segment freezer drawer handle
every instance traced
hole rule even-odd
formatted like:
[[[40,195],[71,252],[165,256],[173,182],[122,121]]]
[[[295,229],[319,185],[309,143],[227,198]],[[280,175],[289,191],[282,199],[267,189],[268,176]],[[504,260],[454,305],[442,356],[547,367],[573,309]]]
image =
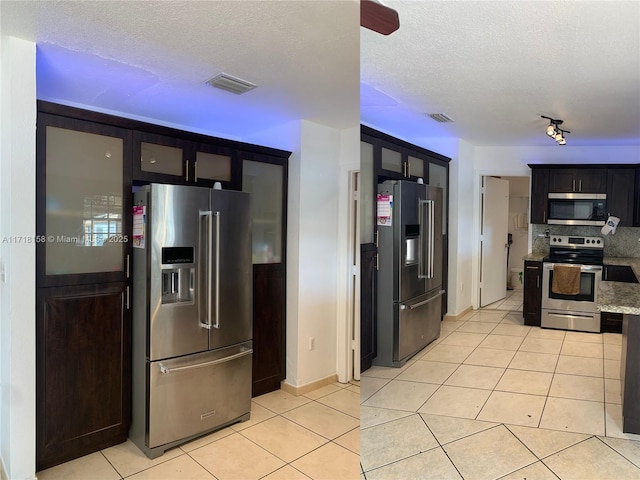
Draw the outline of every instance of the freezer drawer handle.
[[[190,365],[179,367],[175,367],[171,368],[167,367],[161,363],[159,365],[160,372],[164,374],[174,373],[176,372],[188,370],[225,363],[254,353],[252,349],[247,349],[241,352],[224,358],[202,363],[198,364]]]
[[[403,304],[405,303],[400,304],[400,308],[401,310],[408,309],[413,309],[424,305],[433,301],[442,296],[445,292],[445,290],[442,290],[437,294],[429,299],[413,304]]]

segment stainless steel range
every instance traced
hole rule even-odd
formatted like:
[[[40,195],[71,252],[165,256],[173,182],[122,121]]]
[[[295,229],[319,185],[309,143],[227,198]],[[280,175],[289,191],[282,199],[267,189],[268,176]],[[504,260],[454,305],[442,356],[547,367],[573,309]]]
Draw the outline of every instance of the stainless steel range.
[[[550,255],[544,258],[542,290],[542,314],[541,327],[591,332],[600,332],[600,313],[597,309],[597,296],[599,284],[602,279],[604,241],[599,237],[561,236],[555,235],[550,238]],[[559,293],[557,287],[554,288],[554,267],[570,265],[580,269],[579,280],[579,292],[570,294]]]

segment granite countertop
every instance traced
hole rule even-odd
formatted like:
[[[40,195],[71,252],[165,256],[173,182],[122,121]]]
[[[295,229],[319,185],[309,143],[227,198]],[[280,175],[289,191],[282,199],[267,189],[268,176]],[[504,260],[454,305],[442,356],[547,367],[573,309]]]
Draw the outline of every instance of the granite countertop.
[[[523,260],[528,261],[542,261],[544,257],[548,255],[548,252],[532,252],[523,257]]]
[[[606,312],[618,313],[634,315],[640,315],[640,284],[634,283],[601,281],[598,295],[598,310]],[[629,265],[638,279],[640,279],[640,258],[608,257],[604,257],[604,265]]]

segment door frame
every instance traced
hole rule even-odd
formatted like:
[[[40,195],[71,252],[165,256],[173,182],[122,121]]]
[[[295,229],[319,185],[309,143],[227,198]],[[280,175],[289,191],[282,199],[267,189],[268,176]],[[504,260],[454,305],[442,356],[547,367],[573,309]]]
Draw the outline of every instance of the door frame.
[[[529,202],[531,201],[531,171],[525,163],[524,167],[530,171],[514,170],[475,170],[473,181],[473,197],[474,201],[473,216],[473,226],[472,230],[473,234],[472,253],[471,299],[472,309],[476,310],[480,308],[480,240],[482,209],[481,193],[482,176],[515,177],[529,177]],[[531,229],[529,229],[528,236],[528,252],[531,252],[532,244]],[[514,158],[514,163],[518,160]],[[531,207],[529,203],[529,210]]]
[[[336,354],[338,381],[342,383],[360,379],[360,249],[360,233],[359,224],[360,220],[359,201],[356,185],[360,173],[359,163],[342,166],[340,176],[340,197],[339,204],[345,208],[339,208],[339,237],[345,239],[343,252],[339,252],[338,259],[345,259],[338,264],[338,283],[337,342]]]
[[[483,233],[487,224],[487,219],[485,215],[487,211],[487,185],[490,178],[504,181],[504,177],[484,175],[480,177],[481,182],[480,191],[480,199],[481,203],[479,212],[480,214],[480,233]],[[483,278],[484,268],[485,249],[487,246],[486,236],[480,235],[478,239],[479,243],[479,280],[478,297],[480,306],[482,309],[483,291],[486,295],[487,278]],[[509,205],[507,200],[507,218],[506,225],[503,225],[508,233],[509,227]],[[506,269],[508,266],[505,260],[505,266],[503,270],[505,277],[503,284],[506,296]],[[511,198],[509,197],[510,184],[507,179],[507,199]],[[489,190],[498,190],[498,184],[495,187]],[[499,226],[496,222],[491,224],[495,227]],[[501,299],[498,299],[483,306],[486,306]],[[499,242],[499,238],[494,238],[494,242]],[[489,244],[496,248],[496,245],[489,242]],[[502,241],[506,242],[506,234]],[[506,243],[504,249],[506,250]]]

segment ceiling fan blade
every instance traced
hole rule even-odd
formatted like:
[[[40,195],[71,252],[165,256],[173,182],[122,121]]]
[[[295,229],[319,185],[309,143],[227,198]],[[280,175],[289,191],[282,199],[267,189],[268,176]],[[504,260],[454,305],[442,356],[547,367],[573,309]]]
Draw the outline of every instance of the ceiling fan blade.
[[[380,3],[375,0],[360,0],[361,14],[361,26],[384,35],[388,35],[399,29],[399,17],[397,11]]]

